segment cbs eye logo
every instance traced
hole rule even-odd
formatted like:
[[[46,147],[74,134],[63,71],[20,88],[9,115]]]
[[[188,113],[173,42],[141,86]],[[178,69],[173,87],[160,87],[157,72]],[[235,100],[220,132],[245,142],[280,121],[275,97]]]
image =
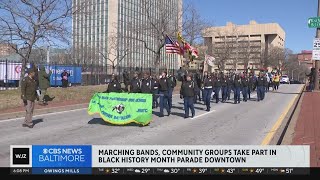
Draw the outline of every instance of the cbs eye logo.
[[[29,148],[13,148],[13,157],[12,155],[13,161],[13,165],[29,165]]]

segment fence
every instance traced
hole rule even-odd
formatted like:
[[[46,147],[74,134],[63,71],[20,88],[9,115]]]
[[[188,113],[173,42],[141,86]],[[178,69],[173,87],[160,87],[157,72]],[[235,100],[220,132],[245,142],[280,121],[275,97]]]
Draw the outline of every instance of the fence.
[[[6,60],[0,60],[0,90],[9,89],[13,89],[16,87],[18,87],[21,74],[22,65],[21,62],[14,62]]]
[[[139,72],[141,78],[144,72],[147,72],[151,75],[156,75],[156,68],[131,67],[117,67],[113,69],[111,66],[95,65],[79,64],[81,65],[67,64],[37,64],[38,68],[41,65],[45,66],[48,72],[49,70],[53,72],[50,78],[50,82],[51,86],[57,87],[61,86],[61,78],[60,74],[65,70],[67,70],[71,76],[70,75],[69,81],[72,86],[77,85],[87,86],[88,85],[102,85],[107,83],[113,73],[118,76],[119,81],[123,82],[123,74],[126,70],[129,74],[129,77],[132,79],[134,72]],[[16,62],[5,60],[0,60],[0,90],[14,89],[18,87],[21,76],[22,64],[21,62]],[[177,75],[177,71],[172,69],[160,69],[160,72],[165,71],[173,75]],[[34,67],[34,63],[28,63],[26,68]]]
[[[148,72],[152,76],[156,75],[156,70],[155,68],[131,67],[121,67],[119,66],[113,69],[112,67],[108,66],[109,67],[97,66],[88,66],[90,67],[85,67],[83,68],[82,79],[83,84],[81,85],[93,85],[106,84],[113,74],[115,74],[120,82],[123,82],[123,75],[125,71],[128,72],[130,78],[132,78],[135,72],[139,73],[140,78],[142,78],[144,72]],[[177,70],[171,69],[160,69],[160,72],[166,71],[172,75],[176,75],[177,74]]]

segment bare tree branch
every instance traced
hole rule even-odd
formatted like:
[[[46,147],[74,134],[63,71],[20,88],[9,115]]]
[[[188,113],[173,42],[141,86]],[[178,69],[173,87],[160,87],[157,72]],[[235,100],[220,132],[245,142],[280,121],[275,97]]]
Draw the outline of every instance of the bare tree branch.
[[[39,47],[48,45],[58,41],[61,43],[69,43],[71,33],[69,31],[68,22],[71,20],[72,8],[71,0],[2,0],[0,3],[0,14],[2,15],[0,18],[0,33],[1,41],[10,44],[14,44],[12,48],[14,48],[17,54],[21,55],[23,68],[21,75],[23,76],[25,72],[24,71],[34,47]]]
[[[202,40],[202,34],[204,30],[214,25],[208,21],[202,18],[195,6],[195,5],[191,3],[189,4],[185,4],[183,8],[183,21],[182,25],[180,29],[182,29],[182,34],[186,41],[193,45],[196,43],[200,43],[198,42]]]
[[[108,37],[108,43],[107,54],[103,53],[104,52],[99,52],[99,54],[101,54],[105,60],[106,62],[105,61],[106,66],[108,66],[110,61],[112,68],[113,72],[111,73],[116,73],[114,72],[116,68],[126,56],[130,54],[132,52],[128,49],[124,50],[124,53],[119,53],[118,50],[118,39],[117,35],[114,34]]]
[[[143,47],[149,51],[154,55],[155,55],[155,59],[151,59],[158,72],[159,68],[162,50],[165,45],[165,38],[167,35],[172,36],[176,36],[179,30],[178,23],[179,19],[183,18],[172,15],[176,12],[182,11],[176,6],[171,6],[167,3],[163,3],[163,0],[140,0],[139,6],[138,8],[141,12],[142,16],[145,17],[146,21],[144,24],[138,25],[133,25],[129,23],[129,31],[133,31],[132,35],[127,36],[123,38],[133,41],[137,41],[141,44],[138,45]],[[150,38],[152,41],[151,43]]]

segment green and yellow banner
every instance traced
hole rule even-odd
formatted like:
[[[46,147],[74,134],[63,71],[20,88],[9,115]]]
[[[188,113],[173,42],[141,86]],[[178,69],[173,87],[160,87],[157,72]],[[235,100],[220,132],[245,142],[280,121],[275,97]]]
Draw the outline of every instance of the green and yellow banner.
[[[101,118],[105,121],[112,124],[119,125],[124,125],[132,123],[136,123],[142,125],[146,125],[150,123],[152,119],[152,94],[120,93],[96,93],[92,98],[89,105],[88,110],[89,115],[100,114]]]

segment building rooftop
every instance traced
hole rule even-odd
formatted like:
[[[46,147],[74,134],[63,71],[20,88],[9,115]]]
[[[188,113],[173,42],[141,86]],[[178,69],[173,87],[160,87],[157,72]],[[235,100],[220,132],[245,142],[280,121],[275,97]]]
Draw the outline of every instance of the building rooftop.
[[[301,53],[298,54],[312,54],[312,50],[302,50]]]
[[[283,28],[277,23],[264,23],[260,24],[255,21],[256,20],[252,20],[248,23],[250,24],[238,25],[231,22],[227,22],[225,26],[210,27],[204,30],[204,37],[212,37],[212,35],[223,32],[223,33],[228,34],[229,34],[236,30],[237,31],[241,34],[249,34],[253,35],[258,34],[279,34],[284,40],[285,38],[285,32]]]

